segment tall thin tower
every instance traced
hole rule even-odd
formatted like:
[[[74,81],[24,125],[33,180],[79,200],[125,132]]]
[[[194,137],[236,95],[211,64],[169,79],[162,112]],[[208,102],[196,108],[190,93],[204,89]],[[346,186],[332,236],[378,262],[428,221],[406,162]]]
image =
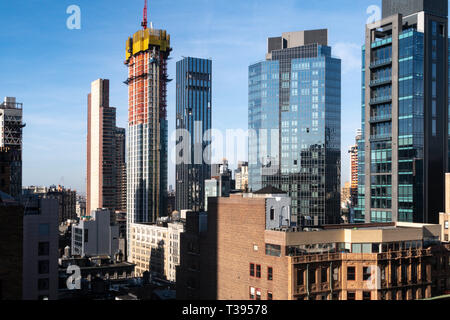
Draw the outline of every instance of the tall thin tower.
[[[91,92],[88,96],[88,124],[87,147],[87,214],[90,215],[91,211],[101,208],[107,208],[114,212],[116,208],[116,175],[115,152],[116,108],[109,106],[109,80],[99,79],[91,83]]]
[[[176,106],[176,126],[177,130],[185,130],[189,132],[189,141],[182,141],[186,144],[187,150],[182,151],[187,157],[186,162],[177,163],[176,168],[176,211],[189,210],[200,211],[205,209],[205,180],[210,179],[211,173],[209,152],[205,152],[210,145],[205,138],[205,133],[210,139],[210,134],[212,115],[212,61],[208,59],[204,59],[187,57],[177,62],[177,74],[176,81],[177,85]]]
[[[167,71],[167,61],[171,51],[170,44],[170,37],[165,30],[153,29],[152,25],[147,29],[147,22],[146,9],[144,9],[143,29],[138,31],[126,41],[126,58],[125,63],[128,68],[128,77],[125,82],[129,89],[129,107],[127,155],[127,227],[129,236],[129,226],[133,223],[155,222],[158,217],[167,215],[166,205],[167,201],[167,155],[168,135],[166,109],[167,84],[168,80]]]

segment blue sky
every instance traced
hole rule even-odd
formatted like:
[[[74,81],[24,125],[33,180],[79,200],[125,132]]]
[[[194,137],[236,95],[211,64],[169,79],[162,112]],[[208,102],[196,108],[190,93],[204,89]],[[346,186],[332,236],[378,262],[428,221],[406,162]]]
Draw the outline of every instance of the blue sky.
[[[23,185],[40,185],[61,184],[85,192],[86,161],[87,95],[92,81],[98,78],[111,79],[110,103],[117,108],[118,126],[126,127],[127,111],[127,88],[123,83],[127,76],[124,64],[125,40],[140,28],[144,0],[113,1],[99,0],[43,0],[3,1],[0,5],[0,97],[15,96],[24,104],[24,120],[27,125],[24,131]],[[364,26],[369,16],[366,9],[372,5],[381,5],[381,0],[337,0],[330,1],[282,0],[275,1],[257,0],[150,0],[149,17],[155,28],[165,28],[171,35],[172,59],[169,63],[169,76],[175,79],[175,63],[183,56],[211,58],[213,62],[213,127],[223,131],[227,129],[247,129],[248,65],[265,58],[267,37],[279,36],[282,32],[322,28],[329,28],[329,43],[333,48],[333,55],[343,59],[342,85],[342,182],[349,181],[349,160],[347,149],[353,143],[356,130],[360,127],[361,93],[360,49],[364,39]],[[74,4],[81,8],[81,30],[69,30],[66,26],[67,14],[65,9]],[[168,89],[169,137],[175,123],[175,83],[171,82]],[[169,165],[169,184],[174,184],[174,165]]]

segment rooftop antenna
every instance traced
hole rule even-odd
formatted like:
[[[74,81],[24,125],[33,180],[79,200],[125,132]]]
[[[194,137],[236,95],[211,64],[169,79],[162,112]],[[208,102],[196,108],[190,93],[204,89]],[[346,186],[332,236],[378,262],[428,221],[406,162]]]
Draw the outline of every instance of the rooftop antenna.
[[[141,24],[141,25],[145,31],[147,28],[147,15],[148,17],[147,12],[147,0],[145,0],[145,4],[143,12],[143,20]]]

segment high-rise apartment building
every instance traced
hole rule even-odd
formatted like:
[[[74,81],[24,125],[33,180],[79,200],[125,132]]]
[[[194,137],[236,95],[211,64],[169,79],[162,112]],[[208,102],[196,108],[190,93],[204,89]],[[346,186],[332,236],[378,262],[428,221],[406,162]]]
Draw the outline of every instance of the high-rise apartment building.
[[[129,109],[127,147],[127,241],[129,246],[130,225],[134,223],[141,223],[156,222],[157,218],[167,215],[168,145],[167,100],[166,102],[168,77],[167,68],[167,61],[171,52],[170,43],[170,35],[164,30],[147,28],[146,17],[142,28],[126,41],[126,58],[125,63],[128,69],[128,77],[126,81],[129,92]]]
[[[114,167],[115,144],[114,144],[116,121],[116,109],[109,106],[109,80],[99,79],[91,83],[91,92],[88,96],[88,122],[87,145],[87,215],[99,208],[108,208],[114,210],[115,206],[116,184],[116,179]]]
[[[16,103],[16,98],[12,97],[6,97],[3,103],[0,103],[0,148],[9,148],[9,181],[4,184],[9,183],[9,190],[3,191],[17,199],[20,197],[22,188],[22,132],[25,125],[23,124],[22,119],[23,103]]]
[[[181,154],[176,163],[176,210],[192,210],[197,211],[204,210],[204,181],[210,178],[210,152],[204,152],[210,145],[211,136],[212,108],[212,60],[187,57],[177,62],[176,89],[176,128],[179,134],[177,145],[180,150]]]
[[[340,161],[341,79],[341,61],[331,56],[331,49],[328,45],[328,30],[313,30],[311,31],[288,32],[279,37],[268,39],[268,53],[265,61],[254,64],[249,67],[249,186],[252,192],[270,185],[289,193],[292,198],[293,223],[318,225],[328,223],[338,223],[340,219]]]
[[[444,175],[448,168],[448,127],[449,123],[448,102],[448,4],[447,0],[424,1],[383,0],[383,14],[382,19],[366,26],[366,40],[363,49],[363,75],[362,142],[359,147],[364,153],[360,158],[360,163],[357,218],[370,222],[387,222],[394,221],[432,223],[438,223],[438,214],[444,210]]]
[[[123,128],[116,128],[115,133],[115,156],[116,178],[116,203],[115,207],[116,211],[126,212],[126,196],[127,192],[126,165],[126,130]]]

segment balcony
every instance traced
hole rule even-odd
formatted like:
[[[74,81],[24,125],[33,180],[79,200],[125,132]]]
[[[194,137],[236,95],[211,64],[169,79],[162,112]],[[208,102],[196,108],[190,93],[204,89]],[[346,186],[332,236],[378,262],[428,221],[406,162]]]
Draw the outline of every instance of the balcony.
[[[293,257],[292,259],[293,264],[308,263],[317,262],[342,260],[342,255],[339,253],[330,253],[328,254],[316,254],[300,256]]]
[[[379,140],[383,140],[390,139],[391,137],[391,133],[386,133],[388,134],[381,134],[371,135],[370,138],[371,141]]]
[[[370,119],[370,123],[375,123],[379,122],[390,121],[392,119],[392,115],[390,114],[386,114],[388,115],[384,115],[372,116]]]
[[[378,260],[389,260],[396,259],[420,257],[427,256],[431,256],[432,254],[430,249],[411,249],[409,250],[397,251],[393,251],[381,253],[378,254]]]
[[[388,95],[390,96],[383,96],[379,97],[371,98],[370,103],[371,105],[384,103],[391,102],[392,98],[392,96]]]
[[[391,77],[388,77],[384,78],[373,80],[370,81],[370,87],[373,87],[388,84],[392,82],[392,78]]]
[[[382,59],[371,62],[370,66],[371,70],[372,68],[376,68],[389,65],[392,63],[392,58],[385,58],[387,59]]]

